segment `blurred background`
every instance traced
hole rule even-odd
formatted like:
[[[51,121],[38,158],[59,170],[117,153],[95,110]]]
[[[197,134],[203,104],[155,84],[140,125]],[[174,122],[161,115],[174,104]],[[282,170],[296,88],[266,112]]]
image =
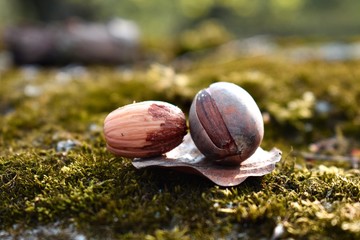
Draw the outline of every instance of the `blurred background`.
[[[149,1],[141,0],[118,1],[114,0],[91,0],[87,1],[75,0],[16,0],[10,1],[0,0],[0,18],[2,27],[13,24],[27,22],[43,22],[60,21],[70,17],[77,16],[89,21],[106,21],[115,17],[120,17],[133,20],[138,24],[146,37],[160,37],[177,35],[183,31],[193,27],[204,21],[211,19],[215,21],[237,36],[249,36],[257,34],[270,34],[291,35],[296,34],[338,36],[357,34],[359,29],[360,19],[359,11],[360,7],[360,2],[348,0],[255,0],[251,1],[241,0],[201,0],[197,1],[187,0],[172,1],[162,0]]]
[[[336,41],[355,40],[360,28],[360,2],[348,0],[227,0],[223,1],[215,0],[181,0],[177,1],[159,0],[154,1],[138,0],[119,1],[113,0],[91,0],[87,1],[73,0],[0,0],[0,31],[4,33],[2,46],[16,53],[15,60],[21,63],[41,62],[39,63],[55,62],[54,55],[50,57],[44,53],[57,46],[56,57],[62,58],[61,62],[65,63],[72,60],[83,62],[92,57],[94,62],[111,63],[125,62],[136,59],[139,44],[148,49],[159,49],[171,56],[181,54],[185,52],[217,46],[234,39],[261,35],[281,37],[297,37],[302,36],[302,42],[306,38]],[[102,56],[98,52],[116,52],[117,46],[106,49],[102,48],[91,55],[86,55],[85,50],[74,43],[87,41],[89,45],[85,44],[87,51],[92,49],[89,38],[105,44],[109,39],[102,38],[104,30],[88,23],[105,24],[105,32],[110,32],[110,40],[120,36],[121,49],[129,49],[120,59]],[[27,48],[46,48],[30,41],[29,35],[34,35],[50,46],[46,49],[36,52],[39,56],[43,51],[45,59],[24,56],[30,54]],[[11,27],[21,25],[23,29],[7,30]],[[74,51],[79,52],[77,57],[68,53]],[[35,27],[30,31],[24,31],[29,29],[29,25]],[[73,44],[70,48],[64,42]],[[339,52],[345,49],[335,49]],[[50,24],[52,31],[48,29]],[[55,27],[57,35],[53,31]]]

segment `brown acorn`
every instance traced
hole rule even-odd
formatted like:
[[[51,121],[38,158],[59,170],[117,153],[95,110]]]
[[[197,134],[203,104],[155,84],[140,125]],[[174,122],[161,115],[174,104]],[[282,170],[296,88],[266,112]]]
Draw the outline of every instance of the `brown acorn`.
[[[160,101],[145,101],[127,105],[119,108],[108,114],[104,121],[104,132],[107,149],[116,155],[131,158],[145,158],[160,155],[173,149],[181,143],[187,131],[186,121],[184,113],[177,107],[168,103]]]
[[[222,82],[211,84],[209,88],[201,90],[195,97],[191,106],[189,115],[190,131],[191,136],[196,146],[208,159],[213,160],[220,164],[229,165],[240,165],[240,163],[250,157],[258,148],[263,138],[264,132],[264,127],[262,115],[256,103],[249,93],[242,88],[232,83]]]

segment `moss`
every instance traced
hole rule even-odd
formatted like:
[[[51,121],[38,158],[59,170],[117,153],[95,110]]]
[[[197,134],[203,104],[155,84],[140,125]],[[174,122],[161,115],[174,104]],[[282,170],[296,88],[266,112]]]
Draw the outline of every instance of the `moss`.
[[[226,238],[237,239],[272,238],[276,226],[282,226],[284,231],[279,238],[316,239],[356,239],[360,237],[360,207],[358,202],[360,195],[360,172],[346,165],[316,162],[309,163],[292,155],[293,150],[306,148],[309,142],[335,134],[334,127],[341,127],[349,137],[358,137],[359,131],[349,131],[359,126],[360,111],[357,105],[360,96],[359,79],[359,62],[299,62],[291,64],[280,56],[236,59],[232,61],[221,61],[222,56],[208,55],[186,67],[173,68],[157,64],[147,67],[116,69],[108,67],[88,67],[81,74],[65,69],[35,69],[31,78],[27,69],[15,68],[1,73],[0,108],[0,236],[56,235],[59,239],[79,234],[89,238],[156,239],[207,239]],[[262,111],[270,114],[263,145],[266,149],[275,146],[283,150],[284,158],[273,173],[261,178],[251,178],[241,185],[230,188],[221,188],[198,176],[158,169],[134,170],[129,159],[115,157],[106,151],[102,133],[102,122],[107,113],[121,105],[142,100],[157,99],[171,102],[180,106],[187,113],[194,94],[209,83],[220,80],[234,82],[245,87],[254,96]],[[316,105],[320,99],[328,102],[332,108],[326,113],[317,112]],[[57,149],[58,142],[69,140],[75,144],[67,151]],[[61,229],[56,233],[50,233],[39,229],[54,228]],[[310,92],[314,98],[308,103],[304,92]]]

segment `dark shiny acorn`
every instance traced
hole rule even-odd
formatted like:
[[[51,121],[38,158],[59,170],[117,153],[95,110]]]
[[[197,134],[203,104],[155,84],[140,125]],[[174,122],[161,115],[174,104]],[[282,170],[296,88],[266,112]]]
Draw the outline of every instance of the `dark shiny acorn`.
[[[219,82],[213,84],[209,87],[198,92],[194,99],[190,109],[189,119],[191,136],[196,146],[208,159],[213,160],[220,164],[229,165],[238,165],[252,155],[260,145],[264,134],[264,127],[262,115],[255,101],[247,91],[233,83]]]
[[[186,121],[184,113],[177,107],[169,103],[158,101],[145,101],[143,102],[135,103],[124,106],[117,109],[108,114],[104,121],[104,133],[107,149],[116,155],[124,157],[135,158],[145,158],[160,155],[171,150],[180,144],[183,140],[183,138],[187,131]]]

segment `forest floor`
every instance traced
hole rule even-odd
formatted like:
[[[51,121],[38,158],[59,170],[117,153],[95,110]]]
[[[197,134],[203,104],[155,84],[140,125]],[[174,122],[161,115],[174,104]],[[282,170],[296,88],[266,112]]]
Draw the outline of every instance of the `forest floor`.
[[[220,48],[183,55],[171,61],[148,61],[128,66],[91,66],[71,65],[64,67],[50,67],[29,66],[0,68],[0,239],[106,239],[120,238],[125,239],[360,239],[360,171],[358,167],[360,130],[360,60],[354,51],[341,52],[335,50],[356,47],[330,44],[308,48],[300,44],[278,48],[266,42],[257,45],[241,42],[234,42]],[[114,156],[106,150],[102,129],[105,115],[122,105],[145,100],[163,100],[177,105],[187,114],[193,98],[198,91],[217,81],[233,82],[244,88],[254,97],[264,116],[265,136],[261,146],[266,150],[276,147],[283,151],[283,156],[273,172],[262,177],[252,177],[236,187],[220,187],[204,178],[171,170],[152,169],[136,170],[129,159]]]

